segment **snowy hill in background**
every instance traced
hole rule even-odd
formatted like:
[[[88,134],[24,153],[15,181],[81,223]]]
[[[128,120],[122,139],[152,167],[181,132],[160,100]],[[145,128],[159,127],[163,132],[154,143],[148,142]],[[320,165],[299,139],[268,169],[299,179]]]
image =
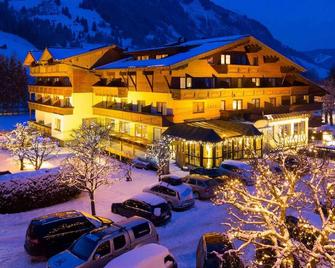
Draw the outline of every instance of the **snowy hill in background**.
[[[314,68],[310,72],[322,79],[326,76],[328,67],[323,64],[320,69],[314,56],[297,51],[286,46],[274,38],[268,29],[259,22],[215,4],[210,0],[133,0],[129,1],[121,0],[14,0],[0,1],[0,30],[18,35],[32,43],[37,49],[42,49],[47,46],[70,47],[81,47],[88,43],[114,43],[126,48],[139,48],[155,46],[173,42],[182,37],[188,40],[218,36],[242,34],[251,34],[285,55],[297,59],[307,69]]]
[[[319,50],[314,50],[306,52],[305,53],[309,55],[313,58],[316,63],[324,68],[329,68],[327,69],[334,68],[335,66],[335,49],[317,49]]]
[[[8,33],[2,32],[0,30],[0,55],[3,55],[7,57],[15,56],[17,58],[21,61],[23,61],[25,57],[28,50],[31,50],[36,49],[35,46],[26,40],[16,35]]]

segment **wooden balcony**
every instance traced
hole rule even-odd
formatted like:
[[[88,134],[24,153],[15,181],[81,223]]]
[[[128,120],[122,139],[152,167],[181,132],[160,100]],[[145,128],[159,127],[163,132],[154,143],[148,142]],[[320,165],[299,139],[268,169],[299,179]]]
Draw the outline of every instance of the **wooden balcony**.
[[[28,124],[43,134],[49,136],[51,136],[51,126],[44,125],[35,121],[29,121]]]
[[[202,99],[221,98],[238,97],[249,96],[272,95],[308,95],[309,86],[295,86],[293,87],[257,87],[245,88],[247,87],[239,88],[217,88],[195,89],[171,89],[172,98],[180,100],[193,99]]]
[[[93,107],[93,114],[103,116],[105,116],[122,120],[130,121],[135,122],[162,127],[169,125],[172,121],[172,116],[164,116],[160,114],[140,113],[142,112],[129,111],[110,108],[107,108],[101,105],[97,105]]]
[[[29,85],[28,88],[29,93],[48,94],[61,95],[65,97],[70,97],[72,94],[72,87],[47,86],[35,85]]]
[[[73,107],[64,107],[48,104],[35,101],[29,101],[28,104],[29,110],[37,110],[46,112],[51,113],[63,115],[72,115],[73,113]]]
[[[221,64],[223,65],[217,64],[213,64],[212,67],[217,73],[222,74],[229,74],[233,73],[246,74],[257,74],[259,69],[259,66],[247,65],[243,65],[225,64]]]
[[[103,86],[93,86],[93,91],[95,95],[100,96],[108,96],[119,97],[124,98],[128,96],[128,88],[126,87],[121,87]]]
[[[33,76],[47,76],[51,74],[59,76],[63,76],[67,74],[68,72],[69,67],[67,65],[63,64],[49,64],[47,65],[37,65],[33,67],[30,68],[30,74]]]

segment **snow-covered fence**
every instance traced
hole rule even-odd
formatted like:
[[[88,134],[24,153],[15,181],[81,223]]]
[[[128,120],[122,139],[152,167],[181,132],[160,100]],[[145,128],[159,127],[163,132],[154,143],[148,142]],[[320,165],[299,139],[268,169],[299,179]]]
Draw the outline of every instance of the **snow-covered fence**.
[[[11,174],[0,176],[0,213],[15,213],[48,206],[67,201],[77,196],[80,192],[75,188],[66,184],[59,179],[59,171],[56,167],[55,169],[43,169],[38,171],[17,173],[18,174]]]

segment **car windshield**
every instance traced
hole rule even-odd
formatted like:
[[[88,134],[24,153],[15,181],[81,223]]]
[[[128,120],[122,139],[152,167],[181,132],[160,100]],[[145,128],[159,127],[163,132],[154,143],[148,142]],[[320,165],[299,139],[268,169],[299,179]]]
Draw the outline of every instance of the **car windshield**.
[[[72,253],[81,259],[86,261],[87,260],[88,260],[91,255],[97,244],[97,240],[95,240],[91,237],[89,237],[93,235],[84,235],[73,244],[69,249],[71,253]],[[96,238],[98,237],[94,236],[92,237]]]

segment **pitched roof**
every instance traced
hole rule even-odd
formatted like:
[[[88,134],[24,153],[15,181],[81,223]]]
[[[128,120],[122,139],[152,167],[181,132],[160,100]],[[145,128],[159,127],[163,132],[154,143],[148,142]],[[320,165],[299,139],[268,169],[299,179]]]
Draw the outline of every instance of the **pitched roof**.
[[[101,46],[101,44],[97,45],[93,45],[88,48],[47,48],[50,53],[55,60],[60,60],[72,57],[99,49],[99,48],[103,48],[106,46]]]
[[[41,56],[43,52],[44,51],[29,51],[33,57],[35,61],[38,61]]]
[[[187,140],[207,142],[215,143],[220,142],[226,138],[238,137],[243,136],[259,136],[263,134],[255,127],[252,124],[234,121],[212,120],[207,120],[209,121],[204,121],[184,123],[174,125],[168,128],[163,134]]]
[[[134,54],[139,52],[150,51],[159,51],[163,49],[175,47],[176,48],[183,49],[182,51],[176,54],[160,59],[137,60],[132,57],[130,57],[101,66],[98,69],[102,70],[107,69],[139,68],[154,67],[168,67],[200,55],[230,44],[243,39],[247,37],[246,35],[240,35],[238,36],[233,36],[204,39],[190,41],[178,44],[179,45],[169,45],[161,47],[134,51],[130,51],[129,54]]]

